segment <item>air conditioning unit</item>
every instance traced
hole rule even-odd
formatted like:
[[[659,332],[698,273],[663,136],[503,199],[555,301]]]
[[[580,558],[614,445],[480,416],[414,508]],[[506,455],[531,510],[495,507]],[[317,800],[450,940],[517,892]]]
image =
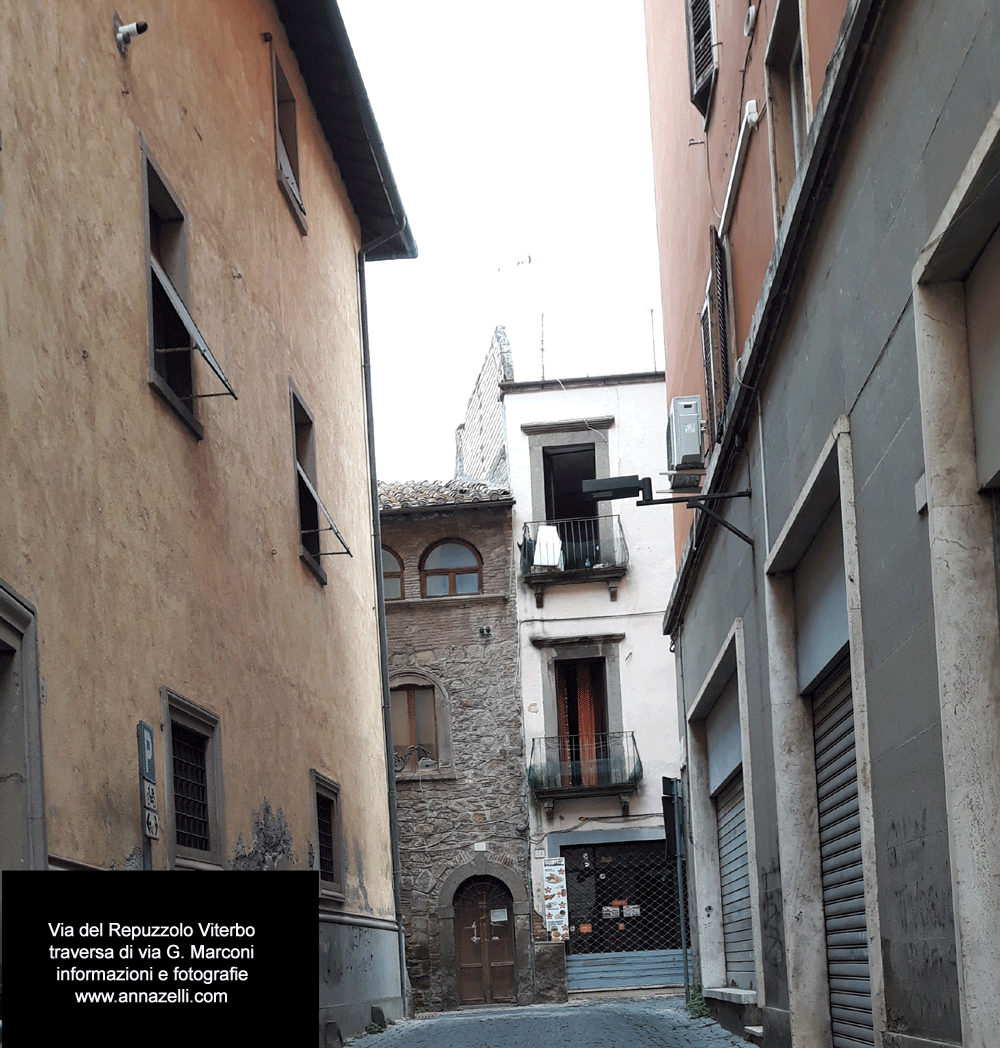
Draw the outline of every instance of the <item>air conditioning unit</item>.
[[[667,431],[667,454],[671,489],[700,488],[700,478],[705,466],[702,432],[702,401],[700,395],[688,397],[676,397],[671,399]]]

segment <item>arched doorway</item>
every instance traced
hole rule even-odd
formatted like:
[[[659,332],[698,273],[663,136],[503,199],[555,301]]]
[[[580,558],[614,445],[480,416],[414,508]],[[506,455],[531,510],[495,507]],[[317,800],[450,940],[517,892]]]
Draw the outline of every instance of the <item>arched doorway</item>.
[[[459,1004],[517,1003],[515,968],[513,899],[508,888],[498,879],[488,876],[478,876],[467,880],[457,889],[454,898],[455,930]]]

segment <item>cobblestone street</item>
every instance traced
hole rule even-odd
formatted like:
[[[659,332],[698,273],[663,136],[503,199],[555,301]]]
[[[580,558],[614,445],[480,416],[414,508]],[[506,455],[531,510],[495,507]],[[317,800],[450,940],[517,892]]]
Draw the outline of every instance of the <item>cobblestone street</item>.
[[[520,1048],[542,1044],[547,1048],[689,1048],[746,1048],[748,1042],[730,1034],[709,1019],[693,1019],[686,1014],[683,996],[582,1000],[560,1005],[542,1005],[520,1008],[497,1008],[464,1010],[399,1021],[382,1033],[356,1039],[353,1045],[374,1048]]]

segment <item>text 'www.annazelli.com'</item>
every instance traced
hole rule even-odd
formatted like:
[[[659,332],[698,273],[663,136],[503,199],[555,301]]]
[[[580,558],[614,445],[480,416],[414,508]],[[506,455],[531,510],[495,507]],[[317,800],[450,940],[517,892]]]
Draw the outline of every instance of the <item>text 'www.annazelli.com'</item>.
[[[222,991],[202,991],[192,992],[186,989],[171,991],[80,991],[75,994],[76,1002],[82,1004],[181,1004],[189,1003],[204,1004],[226,1004],[228,1000],[227,993]]]

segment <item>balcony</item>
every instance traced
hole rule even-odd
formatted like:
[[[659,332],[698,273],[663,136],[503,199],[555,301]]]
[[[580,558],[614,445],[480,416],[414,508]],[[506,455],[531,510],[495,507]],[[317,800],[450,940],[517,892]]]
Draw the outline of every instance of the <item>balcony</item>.
[[[545,587],[549,586],[595,582],[607,582],[611,601],[616,601],[618,582],[627,572],[628,549],[619,518],[616,514],[595,517],[529,522],[524,524],[522,540],[519,544],[522,582],[534,590],[537,607],[543,607]]]
[[[544,806],[548,817],[553,818],[555,801],[574,797],[617,796],[621,803],[623,816],[627,816],[631,795],[635,793],[644,774],[632,731],[591,735],[568,735],[533,739],[528,775],[530,786]]]

